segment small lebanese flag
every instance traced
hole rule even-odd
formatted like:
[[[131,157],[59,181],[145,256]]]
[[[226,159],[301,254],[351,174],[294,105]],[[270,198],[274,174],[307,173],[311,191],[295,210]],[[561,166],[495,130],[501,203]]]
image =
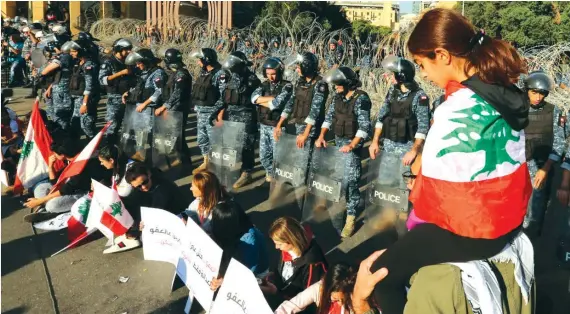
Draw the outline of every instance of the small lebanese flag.
[[[421,219],[464,237],[492,239],[504,235],[519,226],[523,221],[532,189],[525,154],[525,140],[524,131],[518,132],[512,129],[496,110],[482,98],[466,87],[455,82],[447,86],[446,92],[448,96],[435,113],[434,122],[427,136],[422,155],[422,166],[410,196],[417,216]]]
[[[28,189],[44,179],[48,178],[49,173],[48,164],[49,157],[51,154],[50,146],[52,142],[52,138],[47,129],[39,111],[39,98],[36,98],[32,108],[32,112],[26,133],[21,155],[18,165],[14,186],[14,190],[15,194],[21,194],[24,188]]]
[[[88,228],[93,227],[98,229],[109,239],[125,234],[130,227],[134,224],[134,220],[123,204],[116,190],[108,187],[92,179],[93,191],[93,197],[86,224]]]
[[[103,128],[88,144],[81,152],[64,170],[59,177],[57,182],[50,193],[52,193],[60,189],[63,184],[71,177],[75,176],[81,173],[85,167],[87,163],[92,156],[94,151],[98,148],[100,142],[105,132],[112,122],[110,120]]]

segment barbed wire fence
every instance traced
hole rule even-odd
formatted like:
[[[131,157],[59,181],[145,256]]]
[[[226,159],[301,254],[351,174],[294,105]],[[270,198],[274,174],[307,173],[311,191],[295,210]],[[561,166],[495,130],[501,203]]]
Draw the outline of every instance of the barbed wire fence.
[[[192,17],[180,16],[180,29],[169,29],[164,35],[158,32],[154,35],[149,34],[146,21],[134,19],[121,19],[105,18],[90,22],[90,31],[92,35],[103,40],[99,44],[109,49],[117,38],[129,38],[138,47],[148,47],[160,57],[168,47],[179,49],[183,55],[183,60],[192,74],[197,75],[200,69],[195,60],[189,57],[190,53],[196,49],[208,47],[217,50],[220,62],[226,58],[230,52],[230,47],[227,43],[229,34],[236,34],[242,41],[249,38],[256,47],[262,41],[266,43],[266,54],[249,56],[253,64],[252,69],[259,69],[272,49],[272,41],[277,41],[281,48],[286,47],[288,38],[293,42],[289,54],[305,51],[311,51],[319,57],[322,73],[327,71],[325,59],[329,51],[329,43],[334,40],[342,44],[343,49],[350,49],[352,55],[345,50],[341,62],[358,70],[364,89],[370,96],[373,102],[372,112],[377,114],[391,85],[390,75],[381,67],[381,61],[388,55],[397,54],[411,60],[411,56],[406,48],[406,44],[415,25],[411,23],[374,43],[369,40],[362,42],[353,38],[350,29],[328,31],[325,26],[318,22],[313,12],[303,12],[295,15],[284,13],[280,15],[271,15],[256,19],[250,26],[240,29],[225,30],[220,33],[205,20]],[[542,70],[558,81],[560,75],[569,75],[570,41],[549,46],[531,47],[519,50],[528,62],[529,71]],[[557,87],[549,94],[549,101],[557,105],[566,113],[570,110],[570,92]],[[416,68],[416,80],[432,101],[443,94],[443,90],[420,76]],[[367,64],[357,64],[352,60],[361,60],[368,58]],[[226,44],[219,50],[220,38],[224,39]],[[156,25],[162,25],[160,19]],[[282,55],[286,59],[288,55]]]

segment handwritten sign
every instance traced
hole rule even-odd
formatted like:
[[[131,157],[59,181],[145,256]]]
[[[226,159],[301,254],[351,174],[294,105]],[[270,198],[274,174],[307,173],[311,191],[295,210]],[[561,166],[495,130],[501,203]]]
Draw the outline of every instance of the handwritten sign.
[[[257,280],[252,272],[246,267],[234,259],[232,259],[228,267],[226,274],[214,303],[209,314],[271,314],[273,312],[267,303],[259,287]]]
[[[210,288],[211,279],[218,276],[223,250],[193,221],[188,218],[185,234],[188,235],[187,244],[181,248],[180,258],[176,270],[178,275],[184,282],[189,289],[193,292],[194,296],[202,306],[206,309],[210,308],[214,293]]]
[[[175,215],[164,210],[153,208],[141,207],[141,219],[144,223],[144,227],[142,232],[142,236],[144,243],[143,249],[144,259],[149,260],[169,262],[175,266],[177,266],[180,255],[180,251],[188,236],[185,236],[186,227],[181,219]]]

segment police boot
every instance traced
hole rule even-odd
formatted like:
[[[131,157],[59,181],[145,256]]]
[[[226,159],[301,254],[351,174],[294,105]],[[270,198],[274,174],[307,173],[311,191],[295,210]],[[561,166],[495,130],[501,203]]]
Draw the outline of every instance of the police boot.
[[[234,183],[233,188],[234,189],[238,189],[248,184],[252,181],[252,177],[250,173],[248,172],[242,172],[242,173],[239,179]]]
[[[354,232],[355,216],[348,215],[346,218],[346,221],[341,233],[341,238],[343,238],[343,239],[351,237]]]
[[[38,96],[35,80],[31,82],[32,86],[31,91],[29,95],[25,96],[26,99],[30,99],[35,98]]]
[[[192,171],[192,174],[195,174],[201,171],[207,170],[208,160],[209,162],[209,157],[208,155],[204,155],[203,158],[203,163],[198,167]]]

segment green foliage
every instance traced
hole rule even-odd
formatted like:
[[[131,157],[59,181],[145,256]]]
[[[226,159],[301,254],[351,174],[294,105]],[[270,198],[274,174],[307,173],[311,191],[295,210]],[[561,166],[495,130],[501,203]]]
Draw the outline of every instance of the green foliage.
[[[364,41],[370,36],[371,36],[377,39],[383,38],[391,34],[392,32],[391,28],[382,26],[376,26],[372,25],[370,21],[362,20],[354,20],[352,24],[353,35],[357,37],[362,41]]]
[[[485,2],[479,1],[475,2],[467,1],[464,4],[466,17],[473,22],[476,27],[485,29],[487,33],[494,36],[514,43],[519,46],[549,45],[569,40],[570,36],[570,3],[566,2],[556,1],[522,2],[509,1],[501,2]],[[463,3],[459,2],[456,9],[461,10]]]

